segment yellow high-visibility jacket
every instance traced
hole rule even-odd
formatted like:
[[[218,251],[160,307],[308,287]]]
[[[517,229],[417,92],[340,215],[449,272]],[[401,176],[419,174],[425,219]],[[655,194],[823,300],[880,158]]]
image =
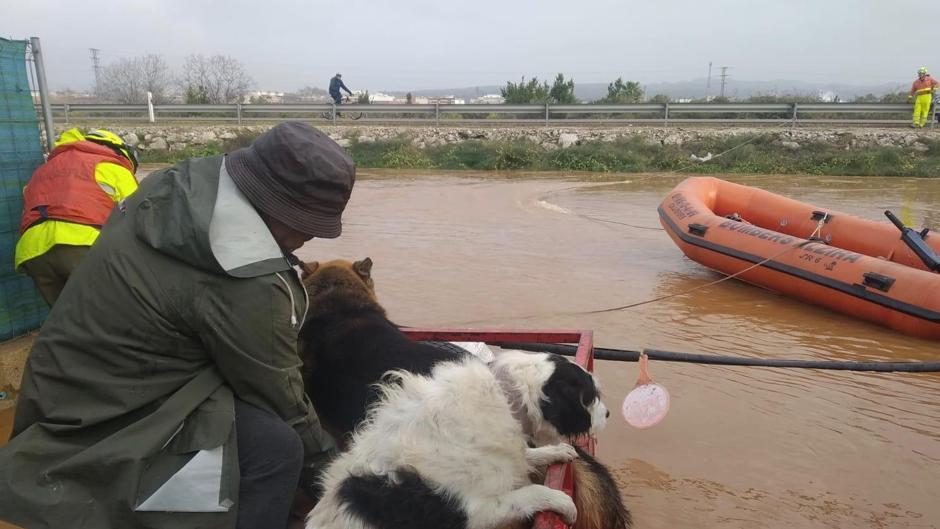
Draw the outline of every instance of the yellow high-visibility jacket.
[[[49,220],[35,225],[25,231],[16,245],[14,260],[17,271],[23,263],[46,253],[55,245],[92,246],[100,234],[97,228],[87,225],[55,220]],[[95,166],[95,179],[101,187],[116,203],[124,200],[137,190],[138,184],[133,174],[124,167],[115,163],[103,162]],[[56,147],[85,139],[76,128],[63,133],[55,144]]]

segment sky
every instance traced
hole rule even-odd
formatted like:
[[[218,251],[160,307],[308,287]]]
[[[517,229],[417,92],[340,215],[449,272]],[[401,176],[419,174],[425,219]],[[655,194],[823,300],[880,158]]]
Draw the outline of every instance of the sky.
[[[349,88],[394,91],[498,85],[523,77],[553,78],[559,71],[579,83],[606,83],[618,77],[648,83],[705,78],[711,61],[715,80],[721,66],[728,66],[729,80],[785,80],[866,85],[911,82],[922,64],[940,72],[940,49],[936,37],[940,14],[940,0],[543,0],[372,0],[309,1],[291,0],[125,0],[86,7],[62,0],[0,0],[0,36],[19,39],[35,36],[41,38],[51,89],[89,90],[94,82],[89,48],[99,48],[102,64],[150,53],[160,54],[176,69],[189,54],[227,54],[242,61],[259,90],[292,91],[307,85],[325,87],[332,75],[340,71]]]

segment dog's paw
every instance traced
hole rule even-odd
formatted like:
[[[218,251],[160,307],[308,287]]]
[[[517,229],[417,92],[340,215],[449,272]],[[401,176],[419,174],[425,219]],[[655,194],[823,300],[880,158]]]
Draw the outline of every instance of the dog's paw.
[[[573,525],[577,519],[577,509],[571,497],[562,491],[551,489],[546,487],[545,495],[545,502],[543,510],[548,510],[557,513],[567,525]]]
[[[559,444],[550,446],[554,451],[556,455],[555,463],[566,463],[578,458],[578,454],[576,450],[572,445],[565,443],[559,443]]]
[[[558,444],[550,445],[533,448],[528,448],[526,452],[526,458],[529,464],[539,467],[553,464],[570,462],[578,457],[577,451],[570,445],[563,442]]]

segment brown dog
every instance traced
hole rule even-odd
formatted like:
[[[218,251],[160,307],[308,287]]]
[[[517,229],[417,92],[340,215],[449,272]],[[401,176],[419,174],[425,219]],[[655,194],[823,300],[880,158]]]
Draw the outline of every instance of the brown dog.
[[[304,366],[305,388],[325,427],[342,446],[357,426],[364,420],[367,407],[378,398],[376,385],[388,371],[401,370],[428,376],[436,363],[463,359],[466,353],[443,349],[410,340],[391,322],[377,300],[371,275],[372,261],[368,258],[353,263],[339,260],[321,263],[304,263],[302,279],[310,300],[307,319],[300,334],[300,351]]]

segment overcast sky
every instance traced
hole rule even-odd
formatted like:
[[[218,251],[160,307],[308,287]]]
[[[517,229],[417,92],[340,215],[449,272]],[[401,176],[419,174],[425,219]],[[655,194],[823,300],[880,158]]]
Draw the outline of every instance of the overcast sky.
[[[323,87],[338,70],[352,89],[403,90],[503,84],[524,75],[546,78],[562,71],[580,83],[607,82],[619,76],[644,83],[705,78],[710,60],[716,68],[727,65],[732,80],[793,80],[857,84],[910,83],[921,64],[940,71],[940,0],[532,0],[394,0],[310,2],[295,0],[129,0],[85,4],[48,0],[0,0],[0,35],[19,39],[37,35],[42,40],[51,88],[89,89],[94,83],[89,48],[100,48],[102,63],[149,53],[161,54],[176,68],[188,54],[228,54],[242,61],[256,81],[257,89],[288,91],[307,85]]]

